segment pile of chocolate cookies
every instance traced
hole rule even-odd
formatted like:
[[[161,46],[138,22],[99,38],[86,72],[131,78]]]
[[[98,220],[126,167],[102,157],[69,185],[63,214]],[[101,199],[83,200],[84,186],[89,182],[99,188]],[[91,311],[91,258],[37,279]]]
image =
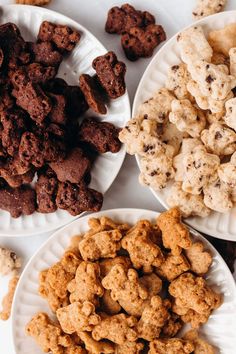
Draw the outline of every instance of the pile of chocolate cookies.
[[[120,8],[116,6],[111,8],[108,13],[105,28],[106,32],[113,34],[121,34],[121,44],[124,50],[126,56],[129,60],[134,61],[142,57],[151,57],[155,48],[162,42],[166,40],[166,35],[162,26],[155,24],[155,17],[150,13],[146,11],[143,12],[135,9],[134,7],[128,4],[123,4]]]
[[[26,42],[22,37],[19,29],[14,23],[8,23],[0,26],[0,208],[10,212],[12,217],[18,217],[23,214],[28,215],[36,211],[44,213],[54,212],[58,208],[66,210],[74,216],[84,211],[96,211],[100,210],[103,200],[102,194],[88,187],[90,180],[90,172],[97,155],[108,151],[115,153],[119,151],[118,129],[110,123],[100,121],[94,117],[84,118],[83,114],[90,108],[95,112],[105,114],[107,110],[106,105],[110,98],[117,98],[125,93],[125,83],[124,78],[126,69],[124,64],[118,61],[116,56],[112,51],[95,59],[92,64],[95,71],[93,77],[83,73],[80,78],[80,86],[70,86],[63,79],[55,78],[64,56],[68,56],[80,40],[80,33],[64,25],[57,25],[46,21],[41,24],[36,43]]]

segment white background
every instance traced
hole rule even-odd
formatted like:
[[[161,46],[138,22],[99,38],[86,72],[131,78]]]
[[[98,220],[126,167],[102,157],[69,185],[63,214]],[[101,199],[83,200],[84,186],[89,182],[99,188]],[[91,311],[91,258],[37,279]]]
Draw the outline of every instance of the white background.
[[[115,35],[109,35],[104,30],[104,26],[108,10],[113,6],[125,3],[125,1],[101,0],[52,0],[48,8],[59,12],[70,17],[86,27],[102,42],[107,49],[115,51],[120,59],[126,62],[128,71],[126,78],[127,85],[130,97],[132,103],[136,88],[143,73],[148,64],[150,59],[142,59],[134,63],[127,61],[120,46],[120,37]],[[103,209],[107,209],[121,207],[132,207],[162,211],[163,209],[147,188],[141,187],[138,183],[138,170],[134,157],[127,156],[119,174],[116,180],[109,190],[106,194]],[[185,26],[189,25],[192,21],[191,12],[194,6],[195,0],[127,0],[130,4],[134,5],[137,9],[146,10],[155,15],[157,22],[163,25],[169,38]],[[25,264],[41,244],[48,238],[49,234],[21,238],[8,238],[0,237],[0,245],[12,248],[21,256]],[[9,321],[0,323],[0,354],[15,354],[11,337],[11,322]],[[6,291],[6,280],[0,279],[0,299]],[[236,9],[236,0],[228,0],[228,4],[226,10]],[[5,5],[15,2],[8,0],[0,0],[0,5]]]

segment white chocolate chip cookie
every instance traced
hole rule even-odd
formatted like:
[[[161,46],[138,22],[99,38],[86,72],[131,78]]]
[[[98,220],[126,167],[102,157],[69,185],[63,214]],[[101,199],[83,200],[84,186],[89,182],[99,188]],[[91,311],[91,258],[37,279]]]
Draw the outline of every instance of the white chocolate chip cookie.
[[[230,74],[234,76],[236,76],[236,47],[233,47],[235,48],[231,48],[229,51],[230,65]]]
[[[159,156],[156,156],[155,159],[143,158],[140,161],[140,167],[141,173],[139,179],[141,184],[150,186],[156,190],[160,190],[164,188],[169,180],[174,179],[174,169],[172,165],[172,157],[167,154],[159,154]]]
[[[121,142],[122,142],[126,145],[126,149],[128,153],[132,155],[136,153],[140,153],[141,155],[152,154],[154,150],[159,152],[163,148],[165,151],[165,144],[163,144],[159,138],[161,132],[160,133],[160,128],[155,120],[138,118],[134,118],[129,120],[127,124],[121,131],[119,134],[119,138]]]
[[[183,138],[188,136],[188,134],[187,133],[183,133],[178,130],[176,126],[169,121],[166,121],[168,122],[164,125],[163,126],[163,133],[161,136],[161,140],[165,143],[169,145],[173,146],[174,150],[174,155],[176,155],[179,151]]]
[[[200,19],[205,17],[219,12],[223,10],[226,4],[227,0],[197,0],[197,3],[195,8],[193,11],[193,18],[196,20]]]
[[[207,61],[211,61],[211,56],[212,58],[213,51],[206,38],[202,27],[198,26],[194,26],[187,29],[180,33],[177,39],[179,44],[182,61],[188,65],[200,59],[203,59]]]
[[[156,120],[157,122],[161,123],[165,122],[168,117],[169,113],[171,109],[171,103],[174,98],[175,100],[175,98],[171,92],[165,88],[161,88],[163,89],[158,90],[151,98],[139,106],[138,112],[138,116],[145,118]]]
[[[176,125],[177,129],[182,132],[186,132],[191,136],[195,138],[200,136],[201,131],[205,128],[206,120],[204,114],[198,109],[188,100],[184,99],[185,100],[173,100],[171,106],[171,112],[169,115],[169,121]]]
[[[204,195],[204,202],[207,207],[213,210],[221,213],[225,213],[229,211],[233,206],[233,202],[232,202],[230,189],[222,182],[218,179],[214,182],[210,183],[203,189]]]
[[[190,95],[187,89],[187,84],[188,82],[191,78],[189,72],[188,72],[186,64],[182,63],[173,66],[169,69],[168,73],[168,77],[166,83],[166,88],[174,93],[177,98],[180,99],[188,99]]]
[[[236,149],[236,134],[233,130],[222,124],[218,122],[210,125],[209,129],[206,129],[202,131],[201,135],[201,139],[206,147],[207,147],[207,150],[217,155],[231,155]]]
[[[207,152],[204,146],[198,146],[190,153],[185,155],[183,158],[184,175],[182,189],[187,192],[193,194],[201,194],[203,188],[209,184],[214,182],[217,178],[217,171],[220,164],[220,159],[217,155],[211,154]]]
[[[218,170],[218,174],[221,181],[228,186],[229,189],[235,189],[236,187],[236,151],[231,157],[230,161],[226,163],[221,164]]]
[[[194,149],[195,147],[203,145],[200,139],[186,138],[184,139],[183,139],[181,148],[180,152],[181,153],[174,157],[173,161],[173,165],[176,171],[175,176],[175,181],[181,181],[182,183],[184,176],[184,172],[183,159],[185,155],[191,153]]]
[[[224,123],[223,118],[225,114],[225,110],[221,111],[223,112],[213,113],[209,110],[206,113],[206,119],[209,124],[211,124],[219,122]]]
[[[233,94],[231,90],[227,97],[223,100],[217,100],[213,99],[211,96],[204,96],[201,91],[199,86],[198,83],[191,79],[187,85],[187,89],[195,99],[197,104],[201,109],[205,110],[209,110],[213,113],[219,113],[223,111],[224,110],[224,106],[226,101],[233,97]]]
[[[204,60],[199,60],[188,66],[192,79],[197,83],[200,90],[203,96],[210,97],[215,100],[224,100],[228,96],[231,91],[236,85],[236,79],[233,75],[229,75],[228,68],[226,65],[216,65],[208,62]]]
[[[226,113],[224,117],[223,118],[225,122],[229,127],[234,129],[235,131],[236,129],[236,98],[231,98],[225,103]]]
[[[210,209],[205,206],[203,200],[203,196],[201,195],[193,195],[182,190],[182,183],[180,182],[175,182],[172,186],[169,192],[169,195],[167,199],[167,202],[170,207],[178,207],[181,211],[183,217],[196,216],[205,217],[209,215],[210,213]]]

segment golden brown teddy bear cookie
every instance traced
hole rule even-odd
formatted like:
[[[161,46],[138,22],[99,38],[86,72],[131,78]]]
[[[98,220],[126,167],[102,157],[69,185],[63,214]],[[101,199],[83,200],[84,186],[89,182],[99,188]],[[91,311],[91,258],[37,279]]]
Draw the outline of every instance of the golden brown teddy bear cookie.
[[[157,224],[161,230],[162,234],[163,244],[165,248],[170,249],[173,255],[178,255],[181,253],[182,249],[186,249],[190,248],[192,243],[191,239],[190,234],[187,228],[181,221],[181,214],[178,208],[173,208],[161,214],[157,219]]]

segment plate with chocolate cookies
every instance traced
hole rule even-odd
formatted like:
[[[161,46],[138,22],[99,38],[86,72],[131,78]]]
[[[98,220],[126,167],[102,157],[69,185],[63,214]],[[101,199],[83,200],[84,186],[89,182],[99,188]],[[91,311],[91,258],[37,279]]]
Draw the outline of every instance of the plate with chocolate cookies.
[[[118,138],[119,130],[130,117],[130,106],[125,84],[126,65],[119,60],[114,52],[106,50],[100,42],[85,28],[67,17],[46,9],[17,5],[1,6],[0,23],[0,215],[0,234],[6,236],[22,236],[45,232],[61,227],[86,211],[98,211],[102,208],[103,196],[114,180],[123,162],[125,151]]]

